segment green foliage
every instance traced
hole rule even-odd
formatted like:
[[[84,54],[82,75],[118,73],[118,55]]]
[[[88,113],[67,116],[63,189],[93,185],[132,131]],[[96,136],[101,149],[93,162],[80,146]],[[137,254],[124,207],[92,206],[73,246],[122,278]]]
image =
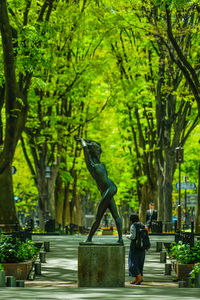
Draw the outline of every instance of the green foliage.
[[[31,259],[32,258],[38,253],[38,249],[34,246],[34,242],[28,239],[27,238],[26,242],[21,242],[18,238],[14,238],[10,236],[6,236],[2,235],[0,241],[0,261],[1,263],[8,262],[19,262]]]
[[[156,5],[160,5],[161,4],[162,6],[167,5],[173,7],[171,8],[176,7],[180,8],[183,7],[187,4],[191,4],[191,0],[156,0]],[[194,1],[193,1],[194,3],[196,2]]]
[[[184,10],[176,10],[189,3],[198,2],[185,0],[145,1],[145,9],[143,1],[133,0],[118,1],[120,0],[99,1],[97,6],[95,1],[88,1],[84,8],[83,1],[56,1],[51,14],[51,18],[47,21],[44,16],[42,23],[37,21],[39,12],[43,4],[40,0],[32,1],[28,16],[28,23],[23,26],[23,19],[27,1],[11,0],[9,4],[11,25],[17,30],[17,37],[13,38],[16,57],[16,70],[18,78],[27,71],[33,74],[32,83],[29,89],[28,98],[29,109],[26,130],[28,137],[26,141],[35,153],[33,162],[37,159],[44,159],[34,166],[35,173],[43,174],[37,167],[45,165],[47,161],[52,163],[57,154],[63,161],[58,172],[64,184],[70,183],[70,193],[74,183],[73,174],[78,174],[77,190],[81,194],[90,188],[92,195],[92,199],[99,199],[100,195],[94,182],[89,174],[84,162],[83,153],[76,150],[72,140],[75,133],[99,141],[102,145],[102,160],[107,166],[109,177],[117,184],[118,192],[115,198],[118,204],[128,203],[133,209],[138,209],[137,182],[142,188],[148,181],[147,173],[143,167],[145,163],[144,157],[146,154],[151,172],[155,163],[154,153],[162,147],[167,137],[172,146],[175,133],[175,127],[180,121],[174,117],[179,113],[179,106],[182,100],[191,101],[191,95],[184,80],[173,94],[176,98],[176,111],[170,117],[170,105],[166,96],[173,88],[172,83],[177,76],[176,72],[177,67],[170,61],[166,50],[165,65],[167,71],[164,75],[162,95],[163,101],[163,111],[162,120],[156,120],[158,109],[157,97],[159,74],[159,54],[161,50],[158,46],[159,35],[166,40],[166,29],[164,9],[161,13],[154,5],[163,5],[167,4],[174,8],[172,12],[173,30],[180,45],[184,44],[186,38],[182,34],[186,33],[189,23],[184,22]],[[14,164],[17,168],[17,173],[13,176],[14,188],[14,195],[22,196],[23,200],[15,205],[19,209],[28,210],[37,204],[38,194],[33,178],[27,167],[20,148],[17,148]],[[198,141],[198,129],[185,146],[185,161],[181,168],[190,177],[192,181],[197,182],[197,170],[199,146]],[[198,31],[194,25],[190,34],[194,34],[193,39],[187,44],[191,46],[188,59],[194,63],[198,62]],[[160,128],[160,123],[170,124],[171,120],[175,120],[171,129],[171,136],[165,136],[165,128]],[[145,146],[142,145],[142,135],[139,135],[138,124],[134,112],[138,108],[142,134],[145,138]],[[196,106],[188,113],[185,123],[190,124],[195,117]],[[0,55],[0,87],[4,81],[2,55]],[[135,130],[139,156],[137,158],[132,129]],[[158,145],[157,127],[165,139]],[[145,117],[145,113],[153,115],[151,121]],[[100,111],[106,101],[105,111]],[[177,182],[178,171],[173,181]],[[175,18],[180,15],[180,22]],[[27,154],[31,157],[30,149]],[[133,116],[131,121],[129,115]]]
[[[200,262],[200,243],[198,242],[195,243],[194,247],[190,247],[190,245],[188,244],[184,244],[180,241],[176,244],[177,243],[173,243],[170,250],[169,251],[169,256],[172,258],[176,259],[177,262],[185,264],[191,264],[195,263]]]
[[[200,262],[197,263],[196,262],[190,274],[191,279],[192,278],[195,278],[195,274],[200,273]]]
[[[4,269],[2,264],[0,264],[0,271],[3,271]]]

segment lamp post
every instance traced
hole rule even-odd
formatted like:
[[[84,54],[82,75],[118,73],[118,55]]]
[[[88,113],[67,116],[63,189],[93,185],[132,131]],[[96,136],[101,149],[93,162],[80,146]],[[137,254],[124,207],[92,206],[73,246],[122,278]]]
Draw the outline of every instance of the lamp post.
[[[179,165],[179,196],[178,213],[178,221],[177,228],[180,232],[181,228],[181,163],[183,163],[183,148],[181,147],[177,147],[175,150],[175,155],[176,163],[180,164]]]
[[[185,225],[187,229],[187,222],[188,224],[187,219],[187,214],[188,216],[187,211],[187,189],[185,189]],[[188,176],[184,175],[186,176],[183,176],[183,182],[187,182],[188,180]]]
[[[51,167],[47,165],[45,168],[45,177],[47,180],[47,198],[46,213],[46,219],[48,219],[49,215],[49,202],[48,204],[49,200],[49,189],[48,184],[49,186],[49,180],[51,177],[51,172],[52,174],[51,169]]]

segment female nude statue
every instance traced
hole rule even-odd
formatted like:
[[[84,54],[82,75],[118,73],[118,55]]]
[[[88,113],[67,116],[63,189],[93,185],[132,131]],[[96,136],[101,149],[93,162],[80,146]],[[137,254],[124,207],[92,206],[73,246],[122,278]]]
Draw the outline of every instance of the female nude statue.
[[[118,234],[119,239],[118,240],[119,243],[123,243],[122,234],[122,225],[120,217],[118,213],[116,205],[113,196],[117,193],[117,188],[115,184],[107,177],[107,171],[105,166],[100,160],[100,156],[102,151],[100,144],[94,141],[79,138],[75,136],[75,140],[81,143],[84,151],[85,161],[88,169],[90,173],[95,180],[98,188],[101,194],[102,198],[99,204],[97,212],[95,221],[92,226],[86,242],[91,242],[94,234],[98,228],[101,220],[108,207],[116,223]]]

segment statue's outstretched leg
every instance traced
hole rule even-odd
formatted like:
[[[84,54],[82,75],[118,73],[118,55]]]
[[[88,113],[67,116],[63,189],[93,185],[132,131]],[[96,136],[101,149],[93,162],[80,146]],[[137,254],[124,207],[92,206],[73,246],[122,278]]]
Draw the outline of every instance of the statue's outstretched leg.
[[[96,217],[95,221],[92,226],[88,236],[86,242],[91,242],[92,240],[92,238],[94,234],[98,228],[100,224],[100,223],[105,211],[106,211],[107,207],[107,203],[102,203],[102,201],[101,201],[98,208]]]
[[[116,192],[116,187],[114,186],[110,186],[102,195],[102,199],[99,204],[95,221],[92,226],[90,232],[86,241],[87,242],[91,242],[94,234],[98,228],[100,224],[101,220],[103,216],[110,204],[110,202],[113,196]]]
[[[112,197],[109,207],[109,209],[116,223],[118,234],[119,239],[118,240],[119,243],[123,243],[122,232],[122,224],[120,216],[119,216],[115,201],[114,200]]]

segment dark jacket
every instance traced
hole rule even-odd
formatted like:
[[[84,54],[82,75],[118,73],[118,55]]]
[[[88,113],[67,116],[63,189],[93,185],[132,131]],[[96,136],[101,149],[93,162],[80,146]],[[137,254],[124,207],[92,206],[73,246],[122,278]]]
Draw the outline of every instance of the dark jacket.
[[[157,210],[154,209],[151,213],[151,210],[150,209],[146,211],[146,226],[150,228],[151,228],[152,224],[153,219],[154,220],[157,220]]]

